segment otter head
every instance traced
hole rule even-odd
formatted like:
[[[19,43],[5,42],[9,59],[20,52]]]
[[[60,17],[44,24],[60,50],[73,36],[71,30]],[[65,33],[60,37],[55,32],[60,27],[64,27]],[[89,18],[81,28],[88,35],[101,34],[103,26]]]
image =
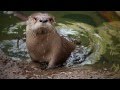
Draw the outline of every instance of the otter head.
[[[34,32],[41,33],[42,34],[43,33],[50,32],[54,30],[54,24],[55,22],[54,17],[46,13],[34,13],[36,14],[31,14],[33,15],[29,16],[27,23],[26,31],[27,29],[27,31],[30,30]]]

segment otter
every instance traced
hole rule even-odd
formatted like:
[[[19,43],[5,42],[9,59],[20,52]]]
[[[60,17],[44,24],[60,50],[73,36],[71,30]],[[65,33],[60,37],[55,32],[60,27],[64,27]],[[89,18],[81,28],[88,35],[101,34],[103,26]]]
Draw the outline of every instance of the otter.
[[[75,49],[75,45],[74,43],[69,41],[63,37],[58,34],[55,28],[55,18],[51,15],[47,13],[36,13],[32,14],[32,15],[28,17],[26,29],[26,43],[28,51],[29,54],[32,60],[32,61],[39,62],[48,62],[48,65],[46,69],[54,68],[58,66],[63,64],[67,59],[70,55],[73,50]]]

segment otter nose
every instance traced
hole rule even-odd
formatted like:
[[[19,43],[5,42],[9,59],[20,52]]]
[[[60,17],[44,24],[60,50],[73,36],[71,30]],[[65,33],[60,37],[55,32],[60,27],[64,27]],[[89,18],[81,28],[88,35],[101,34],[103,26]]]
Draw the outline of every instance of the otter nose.
[[[40,20],[40,22],[44,23],[48,22],[48,20]]]

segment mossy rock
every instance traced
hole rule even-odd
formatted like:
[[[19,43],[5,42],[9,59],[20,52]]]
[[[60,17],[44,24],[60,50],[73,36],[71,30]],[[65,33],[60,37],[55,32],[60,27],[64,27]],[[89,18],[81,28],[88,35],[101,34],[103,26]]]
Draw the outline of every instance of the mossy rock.
[[[104,40],[104,42],[106,46],[106,49],[105,47],[106,51],[104,55],[104,59],[110,63],[111,64],[116,63],[120,64],[120,21],[113,21],[115,22],[105,23],[101,26],[97,28],[96,27],[96,31]]]

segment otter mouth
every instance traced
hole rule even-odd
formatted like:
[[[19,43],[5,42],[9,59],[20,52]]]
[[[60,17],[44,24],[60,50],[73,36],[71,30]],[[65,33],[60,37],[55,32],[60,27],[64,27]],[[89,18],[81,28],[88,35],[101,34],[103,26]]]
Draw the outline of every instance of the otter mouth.
[[[39,30],[48,30],[48,28],[46,27],[40,27]]]
[[[48,33],[49,31],[49,29],[45,27],[41,27],[36,31],[36,35],[43,35]]]

